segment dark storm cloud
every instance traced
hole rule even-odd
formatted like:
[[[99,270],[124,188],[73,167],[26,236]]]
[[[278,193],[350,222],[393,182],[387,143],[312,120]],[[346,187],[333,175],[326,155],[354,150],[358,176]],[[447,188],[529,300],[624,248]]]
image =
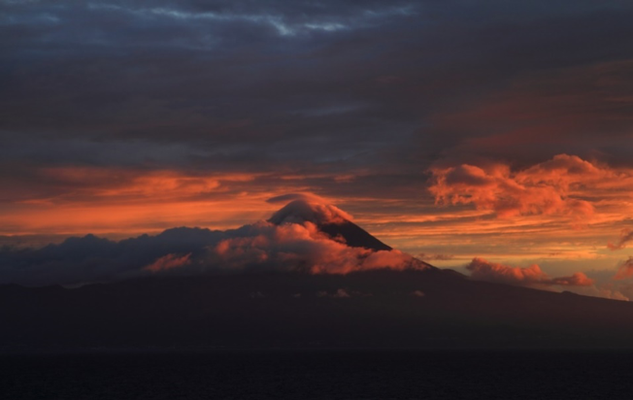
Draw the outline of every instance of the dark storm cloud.
[[[117,242],[91,235],[80,237],[72,237],[59,244],[51,244],[40,249],[3,247],[0,253],[0,284],[15,283],[25,285],[75,284],[89,282],[103,282],[141,275],[145,266],[150,271],[161,266],[168,265],[166,257],[176,258],[176,253],[182,257],[198,257],[205,252],[205,246],[216,243],[224,237],[224,232],[193,228],[174,228],[155,236],[146,235]]]
[[[499,1],[469,2],[353,1],[157,1],[153,2],[125,1],[1,1],[0,8],[0,163],[17,176],[31,174],[30,170],[53,165],[91,165],[156,169],[172,168],[217,171],[269,171],[308,175],[351,172],[356,177],[346,185],[333,184],[331,180],[310,180],[328,194],[381,194],[371,188],[380,186],[397,195],[399,188],[421,187],[414,195],[424,195],[425,169],[439,160],[459,160],[460,164],[476,157],[511,158],[519,162],[543,161],[561,152],[606,158],[612,163],[629,163],[632,104],[630,67],[633,9],[628,2],[534,2],[515,4]],[[535,143],[537,139],[551,142],[546,148]]]

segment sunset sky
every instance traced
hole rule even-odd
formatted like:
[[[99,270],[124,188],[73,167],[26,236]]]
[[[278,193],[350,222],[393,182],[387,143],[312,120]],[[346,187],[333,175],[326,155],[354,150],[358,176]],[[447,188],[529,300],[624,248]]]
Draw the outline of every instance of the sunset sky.
[[[320,1],[74,1],[0,0],[0,246],[38,246],[89,233],[118,240],[182,225],[226,230],[267,218],[285,204],[273,199],[289,193],[313,193],[352,215],[355,222],[387,244],[437,266],[474,272],[475,259],[522,274],[537,267],[551,278],[582,272],[596,283],[589,290],[608,297],[617,292],[633,298],[633,104],[633,4],[629,1]]]

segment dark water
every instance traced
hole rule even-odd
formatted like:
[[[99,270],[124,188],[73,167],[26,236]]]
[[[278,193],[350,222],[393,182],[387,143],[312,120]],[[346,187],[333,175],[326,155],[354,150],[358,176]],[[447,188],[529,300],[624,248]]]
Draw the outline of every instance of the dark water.
[[[372,351],[237,351],[200,354],[102,354],[27,356],[0,356],[0,399],[298,399],[611,399],[633,399],[633,352],[472,352]]]

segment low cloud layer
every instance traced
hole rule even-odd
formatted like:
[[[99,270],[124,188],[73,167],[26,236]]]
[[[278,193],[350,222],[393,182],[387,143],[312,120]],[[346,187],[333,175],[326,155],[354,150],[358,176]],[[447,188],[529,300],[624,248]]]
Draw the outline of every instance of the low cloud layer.
[[[165,256],[159,258],[151,264],[143,268],[143,270],[153,272],[157,272],[169,270],[177,268],[181,268],[191,263],[190,256],[191,258],[191,253],[189,253],[181,256],[176,254],[169,254]]]
[[[532,287],[545,286],[590,286],[594,284],[594,281],[581,272],[577,272],[570,276],[558,277],[551,277],[541,270],[539,266],[535,264],[525,267],[515,267],[498,263],[494,263],[481,258],[475,258],[466,267],[471,273],[471,277],[476,280]]]
[[[300,223],[286,223],[279,225],[263,221],[245,228],[241,235],[222,240],[208,253],[210,264],[219,265],[235,270],[243,270],[253,268],[261,269],[301,271],[315,273],[347,273],[355,271],[382,268],[400,269],[422,265],[412,257],[397,250],[385,251],[374,251],[360,247],[350,247],[343,243],[333,239],[320,231],[314,223],[307,221]]]
[[[372,250],[368,248],[349,246],[341,235],[331,236],[321,231],[318,224],[330,224],[345,220],[348,215],[333,206],[316,202],[314,197],[309,201],[295,200],[274,215],[270,221],[262,221],[233,230],[218,231],[196,228],[174,228],[155,236],[146,235],[117,242],[90,235],[80,238],[70,238],[58,245],[49,245],[40,249],[28,249],[6,248],[0,251],[0,284],[14,283],[27,285],[74,284],[93,282],[104,282],[150,275],[194,275],[198,274],[260,271],[289,271],[309,273],[328,273],[345,274],[350,272],[384,268],[401,269],[412,268],[425,269],[427,265],[398,250]]]
[[[275,197],[267,201],[274,204],[283,201],[294,200],[272,215],[268,222],[278,225],[285,223],[302,223],[305,221],[311,221],[318,224],[336,224],[353,220],[352,216],[335,206],[328,203],[321,198],[317,196],[309,194],[294,194],[290,195]]]

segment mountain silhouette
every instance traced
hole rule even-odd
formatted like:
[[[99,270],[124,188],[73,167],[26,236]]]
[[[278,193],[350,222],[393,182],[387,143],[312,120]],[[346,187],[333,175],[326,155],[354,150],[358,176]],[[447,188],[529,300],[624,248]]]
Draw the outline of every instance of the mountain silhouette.
[[[300,199],[290,203],[274,214],[268,221],[228,231],[213,231],[197,228],[174,228],[156,236],[146,235],[117,242],[100,239],[90,235],[29,252],[22,251],[4,255],[3,261],[28,270],[29,263],[36,263],[33,274],[44,268],[75,271],[85,282],[72,289],[56,285],[26,287],[14,284],[0,285],[0,352],[147,349],[285,348],[630,348],[633,335],[633,303],[475,281],[453,271],[437,269],[417,260],[403,268],[360,268],[347,273],[313,273],[276,264],[296,262],[297,253],[289,256],[288,251],[308,248],[306,255],[318,249],[335,249],[337,256],[359,255],[361,262],[373,254],[391,255],[395,251],[349,220],[349,216],[335,207]],[[199,274],[210,253],[225,255],[235,243],[240,246],[232,256],[254,255],[276,268],[258,268],[257,264],[239,271],[220,265]],[[170,269],[172,260],[185,260],[182,275],[178,265],[162,274],[151,274],[142,267],[157,259]],[[316,237],[287,238],[288,232],[306,235],[312,226],[320,232]],[[90,283],[86,271],[96,270],[101,278]],[[269,242],[281,235],[288,242]],[[274,248],[263,257],[265,246]],[[219,263],[222,257],[206,262]]]
[[[349,246],[354,247],[360,247],[377,251],[388,251],[393,249],[379,240],[357,225],[347,219],[346,215],[342,214],[339,209],[329,208],[317,203],[308,201],[303,199],[299,199],[291,202],[274,214],[268,221],[278,225],[285,222],[303,222],[308,221],[314,223],[320,230],[328,235],[335,240],[341,240]]]

